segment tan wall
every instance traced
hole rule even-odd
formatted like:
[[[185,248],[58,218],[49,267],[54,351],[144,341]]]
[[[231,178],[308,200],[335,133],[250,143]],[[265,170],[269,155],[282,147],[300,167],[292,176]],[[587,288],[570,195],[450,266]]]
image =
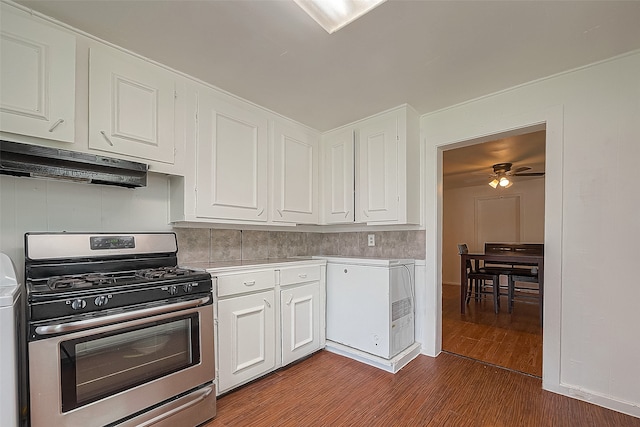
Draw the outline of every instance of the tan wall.
[[[460,278],[460,267],[457,247],[457,243],[467,243],[471,251],[483,252],[483,244],[475,244],[476,232],[475,203],[478,198],[492,197],[498,195],[520,195],[520,243],[544,243],[544,178],[517,182],[511,188],[499,190],[494,189],[487,185],[449,189],[445,189],[443,193],[443,228],[442,277],[443,283],[459,284]]]

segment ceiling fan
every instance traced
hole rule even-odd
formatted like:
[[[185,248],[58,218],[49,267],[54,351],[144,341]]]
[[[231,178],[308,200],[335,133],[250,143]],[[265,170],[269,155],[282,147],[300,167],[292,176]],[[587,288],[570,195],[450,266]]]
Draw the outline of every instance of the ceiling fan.
[[[499,163],[492,166],[494,174],[490,175],[493,179],[488,183],[491,187],[495,188],[499,187],[504,188],[509,188],[513,183],[509,177],[514,176],[543,176],[545,172],[525,172],[531,169],[530,167],[524,166],[519,167],[512,170],[512,163]]]

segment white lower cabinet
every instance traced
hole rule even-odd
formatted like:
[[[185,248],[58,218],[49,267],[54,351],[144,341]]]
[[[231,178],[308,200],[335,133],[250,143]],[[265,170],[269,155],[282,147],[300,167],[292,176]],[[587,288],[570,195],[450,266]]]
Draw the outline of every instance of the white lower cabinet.
[[[238,385],[271,371],[275,368],[275,343],[276,339],[275,330],[275,307],[274,290],[270,290],[248,295],[234,297],[218,301],[218,382],[219,392],[224,392]]]
[[[318,281],[307,284],[281,290],[280,294],[281,308],[281,331],[282,353],[282,364],[286,365],[319,349],[320,345],[320,285]]]
[[[215,332],[217,393],[224,393],[321,349],[325,344],[325,324],[326,262],[322,260],[282,262],[268,267],[257,262],[252,268],[248,266],[212,268],[208,270],[212,275],[215,283]]]

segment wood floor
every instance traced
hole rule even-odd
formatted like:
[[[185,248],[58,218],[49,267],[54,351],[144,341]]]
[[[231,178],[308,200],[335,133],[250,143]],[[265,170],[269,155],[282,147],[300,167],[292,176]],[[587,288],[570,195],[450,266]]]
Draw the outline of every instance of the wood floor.
[[[326,351],[321,351],[309,358],[230,393],[218,399],[218,416],[205,427],[251,427],[364,426],[443,426],[462,427],[469,426],[602,427],[613,426],[640,427],[640,419],[629,416],[587,403],[542,390],[540,379],[443,352],[436,358],[420,355],[395,375]]]
[[[442,350],[540,377],[542,376],[542,330],[540,326],[538,305],[515,301],[513,314],[507,313],[506,297],[501,297],[501,309],[499,315],[494,313],[492,300],[488,299],[478,302],[471,300],[463,316],[460,312],[460,301],[459,286],[451,285],[443,285],[442,324]]]

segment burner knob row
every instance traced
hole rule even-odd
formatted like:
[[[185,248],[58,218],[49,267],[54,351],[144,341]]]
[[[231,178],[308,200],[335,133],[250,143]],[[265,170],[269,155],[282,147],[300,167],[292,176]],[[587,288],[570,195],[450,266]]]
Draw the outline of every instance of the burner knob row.
[[[177,295],[179,291],[179,287],[175,285],[170,285],[172,286],[168,286],[167,290],[170,295]],[[193,289],[193,283],[189,283],[187,284],[182,285],[182,290],[186,293],[190,293]]]

